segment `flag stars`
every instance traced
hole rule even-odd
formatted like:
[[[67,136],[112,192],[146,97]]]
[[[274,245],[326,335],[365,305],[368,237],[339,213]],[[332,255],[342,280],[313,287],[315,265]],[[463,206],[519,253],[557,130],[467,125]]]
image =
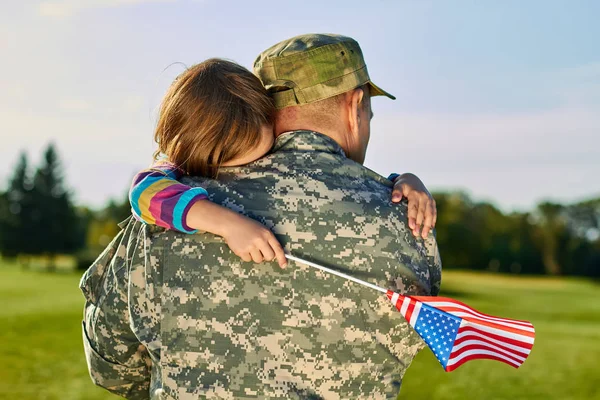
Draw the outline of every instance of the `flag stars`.
[[[436,358],[442,365],[445,368],[450,356],[452,349],[454,337],[457,333],[460,323],[456,318],[448,317],[444,314],[435,310],[433,311],[425,304],[421,309],[414,327],[427,344],[430,349],[434,354]]]

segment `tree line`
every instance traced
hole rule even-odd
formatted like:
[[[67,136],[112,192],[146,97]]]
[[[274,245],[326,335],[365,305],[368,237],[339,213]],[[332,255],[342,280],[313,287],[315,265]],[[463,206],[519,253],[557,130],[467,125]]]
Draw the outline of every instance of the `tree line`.
[[[541,202],[532,211],[505,213],[490,203],[475,201],[463,192],[434,193],[438,207],[437,238],[444,267],[519,274],[571,275],[577,276],[600,277],[600,198],[569,204]],[[57,254],[75,254],[80,268],[86,268],[118,231],[117,223],[129,216],[130,208],[125,195],[121,201],[110,201],[103,210],[95,210],[75,205],[64,181],[64,171],[55,147],[51,143],[45,150],[41,164],[32,172],[26,153],[21,154],[4,192],[0,192],[0,253],[5,257],[15,257],[21,255],[45,256],[52,260]]]
[[[72,193],[68,190],[64,180],[64,170],[55,146],[51,144],[46,148],[40,165],[35,169],[31,167],[26,152],[21,153],[4,192],[0,192],[0,254],[6,258],[14,258],[18,256],[26,262],[32,257],[45,257],[51,270],[55,267],[54,260],[57,255],[75,255],[79,268],[87,268],[103,248],[118,231],[117,223],[129,216],[129,206],[125,199],[119,202],[110,201],[107,207],[98,211],[74,205]]]
[[[551,202],[540,202],[532,211],[504,213],[490,203],[473,201],[466,193],[434,193],[438,205],[437,238],[444,267],[521,274],[537,274],[600,277],[600,198],[565,205]]]

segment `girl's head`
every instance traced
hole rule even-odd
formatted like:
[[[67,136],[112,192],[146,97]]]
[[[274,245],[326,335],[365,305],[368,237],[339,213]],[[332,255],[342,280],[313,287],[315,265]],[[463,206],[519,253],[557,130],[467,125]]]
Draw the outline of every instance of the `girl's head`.
[[[273,143],[272,120],[275,109],[272,101],[258,78],[245,68],[230,61],[219,59],[209,59],[186,70],[173,83],[167,92],[162,102],[155,134],[155,139],[159,146],[157,154],[165,154],[171,162],[190,174],[211,177],[215,176],[220,166],[240,165],[256,160],[269,151]]]

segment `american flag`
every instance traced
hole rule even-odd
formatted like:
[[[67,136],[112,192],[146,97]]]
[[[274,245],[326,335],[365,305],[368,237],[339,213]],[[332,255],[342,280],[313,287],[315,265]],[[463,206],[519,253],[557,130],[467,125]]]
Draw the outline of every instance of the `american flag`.
[[[302,263],[384,293],[427,344],[447,372],[452,371],[468,361],[475,359],[490,359],[500,361],[517,368],[524,362],[533,347],[535,332],[533,325],[529,322],[495,317],[481,313],[458,301],[449,298],[425,296],[404,296],[357,278],[287,253],[285,258]]]
[[[494,317],[481,313],[462,303],[453,299],[441,297],[417,296],[404,296],[388,290],[387,296],[409,323],[424,340],[433,352],[445,371],[452,371],[468,361],[475,359],[490,359],[500,361],[517,368],[523,363],[531,351],[534,341],[535,331],[531,322]]]

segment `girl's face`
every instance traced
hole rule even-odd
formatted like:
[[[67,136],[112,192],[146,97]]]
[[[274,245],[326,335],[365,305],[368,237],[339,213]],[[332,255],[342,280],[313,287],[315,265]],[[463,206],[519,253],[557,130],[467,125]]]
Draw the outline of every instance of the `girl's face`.
[[[274,145],[274,138],[273,127],[270,125],[262,125],[260,140],[245,153],[234,159],[222,164],[222,166],[238,166],[250,163],[259,159],[268,153]]]

